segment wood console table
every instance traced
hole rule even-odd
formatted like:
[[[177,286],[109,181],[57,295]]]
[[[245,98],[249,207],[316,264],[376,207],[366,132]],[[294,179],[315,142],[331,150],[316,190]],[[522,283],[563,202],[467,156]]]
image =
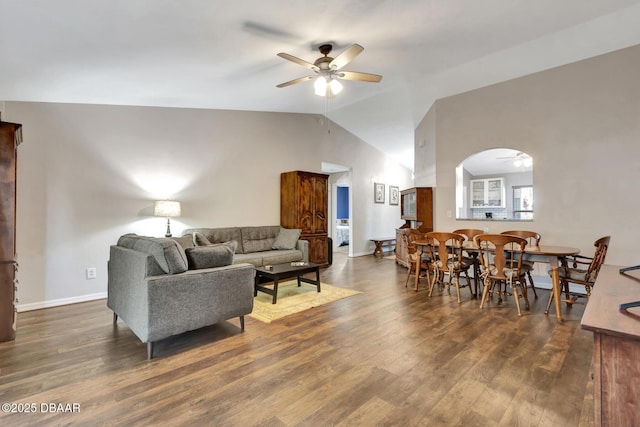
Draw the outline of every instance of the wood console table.
[[[382,238],[373,238],[368,240],[372,241],[375,245],[375,247],[372,255],[374,256],[380,255],[380,257],[384,257],[384,245],[391,246],[391,248],[396,241],[395,237],[384,237]],[[393,248],[390,250],[394,250]]]
[[[625,274],[619,274],[620,266],[604,265],[600,271],[581,322],[581,328],[594,332],[594,353],[593,357],[594,375],[594,390],[595,426],[626,426],[637,425],[640,413],[640,308],[631,308],[627,312],[618,310],[620,304],[640,300],[640,271],[631,271]]]

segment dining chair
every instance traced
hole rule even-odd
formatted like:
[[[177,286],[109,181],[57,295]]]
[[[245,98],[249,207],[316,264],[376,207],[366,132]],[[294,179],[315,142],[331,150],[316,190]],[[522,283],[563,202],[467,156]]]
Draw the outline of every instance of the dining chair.
[[[527,241],[523,238],[511,235],[501,234],[485,234],[474,237],[479,249],[479,255],[482,273],[485,282],[480,307],[482,309],[488,296],[498,293],[498,303],[502,302],[502,283],[506,284],[506,288],[512,288],[516,304],[518,316],[522,316],[520,304],[520,297],[524,298],[526,310],[529,310],[526,281],[522,267],[522,261]],[[512,295],[505,290],[504,294]],[[497,284],[497,290],[494,289]]]
[[[565,300],[563,300],[569,307],[573,304],[578,302],[578,298],[585,297],[589,300],[592,288],[596,280],[599,271],[605,260],[610,241],[610,236],[606,236],[598,239],[594,242],[595,249],[593,257],[576,255],[562,259],[562,266],[558,268],[559,277],[562,289],[565,294]],[[570,284],[575,284],[585,287],[586,294],[570,290]],[[554,297],[553,292],[551,292],[545,313],[548,313]]]
[[[465,251],[466,255],[462,259],[473,267],[474,283],[474,293],[477,298],[478,294],[478,291],[481,280],[480,265],[477,251],[471,251],[467,249]],[[464,236],[468,242],[474,242],[475,236],[479,235],[484,234],[484,231],[480,229],[458,229],[453,231],[453,233],[460,234]]]
[[[449,274],[449,282],[447,285],[449,289],[453,279],[456,288],[457,302],[461,303],[460,287],[469,287],[470,292],[472,297],[471,283],[467,271],[472,266],[463,260],[463,243],[465,239],[462,235],[454,233],[444,232],[428,232],[426,236],[430,241],[429,249],[433,274],[429,291],[429,297],[431,297],[436,283],[443,289],[445,285],[444,280],[444,275]],[[460,274],[465,273],[467,284],[462,286],[460,283]]]
[[[407,232],[401,233],[401,237],[407,250],[407,259],[409,264],[407,277],[405,283],[406,288],[411,277],[414,276],[414,287],[415,291],[418,291],[418,287],[420,275],[424,272],[426,274],[427,282],[430,283],[429,265],[430,261],[429,255],[419,248],[417,246],[414,242],[417,240],[426,239],[425,233],[418,232],[417,230],[408,230]]]
[[[539,233],[533,231],[519,230],[503,231],[501,234],[505,234],[517,236],[523,238],[527,240],[527,246],[532,247],[539,248],[541,237]],[[538,297],[532,276],[532,272],[534,268],[534,262],[524,260],[522,264],[522,268],[525,272],[528,279],[531,287],[534,293],[536,300]]]

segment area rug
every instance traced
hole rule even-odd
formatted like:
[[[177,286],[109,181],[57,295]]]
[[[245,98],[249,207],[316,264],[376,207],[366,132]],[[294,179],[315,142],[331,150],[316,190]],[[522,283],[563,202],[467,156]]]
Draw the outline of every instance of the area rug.
[[[318,293],[316,287],[304,283],[298,288],[296,279],[279,283],[277,300],[276,304],[272,304],[272,296],[262,292],[258,292],[258,294],[254,299],[254,306],[253,311],[249,316],[265,323],[270,323],[273,321],[302,311],[361,293],[355,290],[337,287],[321,282],[321,292]]]

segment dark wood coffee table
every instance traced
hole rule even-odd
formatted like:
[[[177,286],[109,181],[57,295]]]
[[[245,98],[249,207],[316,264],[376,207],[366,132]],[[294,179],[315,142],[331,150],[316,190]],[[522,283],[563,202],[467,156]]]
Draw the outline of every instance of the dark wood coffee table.
[[[280,280],[296,277],[298,286],[303,282],[317,286],[317,292],[321,291],[319,272],[319,264],[307,263],[304,265],[291,265],[291,263],[284,263],[272,265],[270,270],[265,267],[256,267],[256,271],[254,289],[254,296],[257,296],[257,292],[260,291],[273,296],[272,304],[275,304],[277,300],[278,285]],[[273,289],[265,287],[261,283],[261,278],[263,284],[266,280],[273,281]],[[315,272],[316,279],[313,280],[302,276],[305,274]]]

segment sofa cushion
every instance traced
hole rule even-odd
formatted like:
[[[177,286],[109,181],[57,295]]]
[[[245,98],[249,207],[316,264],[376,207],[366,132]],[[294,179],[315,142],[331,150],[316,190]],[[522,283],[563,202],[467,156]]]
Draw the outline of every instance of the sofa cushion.
[[[298,250],[273,250],[271,251],[262,253],[262,261],[263,265],[273,265],[277,264],[303,261],[302,251]]]
[[[234,263],[248,263],[254,265],[255,267],[259,267],[264,265],[263,260],[263,253],[257,252],[258,253],[240,254],[236,254],[234,257]]]
[[[185,251],[188,262],[189,269],[192,270],[225,266],[233,263],[235,243],[229,242],[228,243],[216,244],[205,246],[199,246],[187,249]]]
[[[278,235],[275,240],[272,246],[272,249],[281,250],[291,250],[295,248],[298,240],[301,233],[301,229],[291,229],[281,228]]]
[[[161,238],[142,236],[135,234],[125,234],[119,238],[118,245],[127,248],[146,253],[154,257],[159,266],[165,273],[174,274],[185,272],[188,268],[188,263],[184,249],[174,240],[170,238]]]
[[[191,248],[195,246],[194,243],[194,239],[193,235],[189,234],[179,237],[172,237],[172,239],[176,241],[183,249]]]
[[[258,226],[254,227],[241,227],[242,242],[242,246],[244,250],[244,253],[251,253],[271,250],[274,242],[280,230],[280,226]]]

